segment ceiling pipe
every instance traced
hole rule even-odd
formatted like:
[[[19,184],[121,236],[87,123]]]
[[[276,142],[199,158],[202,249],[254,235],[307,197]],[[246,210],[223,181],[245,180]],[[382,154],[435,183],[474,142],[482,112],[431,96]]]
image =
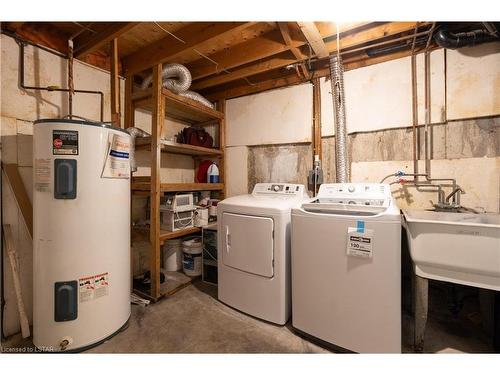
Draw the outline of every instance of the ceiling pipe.
[[[480,44],[494,41],[499,40],[497,36],[486,29],[480,29],[467,32],[461,32],[457,33],[451,32],[444,23],[437,31],[434,35],[434,39],[437,44],[441,47],[449,49],[455,49],[467,46],[472,46]]]

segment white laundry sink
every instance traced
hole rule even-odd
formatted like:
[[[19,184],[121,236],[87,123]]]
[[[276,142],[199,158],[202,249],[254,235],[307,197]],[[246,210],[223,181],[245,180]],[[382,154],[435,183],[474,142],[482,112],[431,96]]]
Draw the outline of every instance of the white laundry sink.
[[[415,266],[416,275],[426,278],[500,291],[500,214],[483,214],[427,211],[421,210],[404,210],[405,222],[411,257]]]

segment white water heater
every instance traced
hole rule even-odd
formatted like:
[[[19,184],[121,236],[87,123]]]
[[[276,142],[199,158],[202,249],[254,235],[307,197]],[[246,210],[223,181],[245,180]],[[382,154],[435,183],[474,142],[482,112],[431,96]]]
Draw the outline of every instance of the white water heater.
[[[100,343],[119,331],[127,322],[130,316],[130,169],[129,158],[130,136],[125,131],[102,124],[85,121],[52,119],[35,121],[33,142],[34,166],[34,233],[33,237],[34,255],[34,331],[33,340],[36,347],[48,351],[63,351],[82,350]]]

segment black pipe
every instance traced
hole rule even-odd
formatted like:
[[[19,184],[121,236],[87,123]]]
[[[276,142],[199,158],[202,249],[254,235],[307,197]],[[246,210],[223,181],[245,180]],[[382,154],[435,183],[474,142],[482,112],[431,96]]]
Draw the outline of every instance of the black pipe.
[[[499,39],[488,31],[484,29],[481,29],[468,32],[464,32],[454,33],[448,30],[447,26],[442,26],[434,35],[434,39],[437,44],[441,47],[449,49],[456,49],[462,47],[475,45],[494,41]]]
[[[31,44],[39,48],[41,47],[31,43],[27,43],[23,40],[15,37],[14,38],[20,47],[20,53],[19,76],[19,85],[21,89],[28,90],[36,90],[52,92],[66,92],[70,93],[70,89],[65,89],[54,86],[41,87],[33,86],[29,86],[25,85],[25,66],[24,59],[25,55],[24,48],[26,44]],[[102,91],[82,90],[76,90],[76,89],[72,91],[75,93],[89,94],[100,95],[100,121],[103,122],[104,100],[104,94]],[[47,50],[49,49],[41,48],[52,53],[54,51]],[[59,56],[61,54],[53,53]],[[68,56],[63,56],[66,58]]]
[[[404,43],[395,45],[385,46],[377,48],[370,48],[365,51],[367,56],[372,57],[392,53],[398,52],[412,48],[412,43]],[[422,45],[426,43],[427,37],[417,38],[415,42],[415,47]]]

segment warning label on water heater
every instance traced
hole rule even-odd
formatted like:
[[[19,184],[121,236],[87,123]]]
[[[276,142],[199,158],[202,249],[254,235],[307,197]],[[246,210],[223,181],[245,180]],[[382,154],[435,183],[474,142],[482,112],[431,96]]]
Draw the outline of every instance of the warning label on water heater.
[[[89,301],[108,295],[109,289],[109,273],[102,273],[97,275],[87,276],[79,279],[79,302],[81,303]]]
[[[108,148],[102,173],[101,177],[106,178],[129,178],[130,174],[130,164],[129,159],[130,145],[130,141],[129,137],[122,136],[115,134],[110,134],[108,141]]]
[[[53,130],[53,135],[52,139],[53,143],[53,155],[78,155],[78,131],[62,130]]]
[[[374,231],[369,229],[362,229],[358,228],[348,227],[347,240],[347,255],[351,256],[368,258],[372,258],[373,254],[373,247]]]

